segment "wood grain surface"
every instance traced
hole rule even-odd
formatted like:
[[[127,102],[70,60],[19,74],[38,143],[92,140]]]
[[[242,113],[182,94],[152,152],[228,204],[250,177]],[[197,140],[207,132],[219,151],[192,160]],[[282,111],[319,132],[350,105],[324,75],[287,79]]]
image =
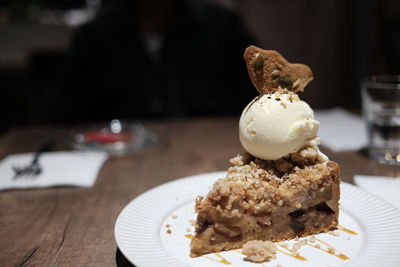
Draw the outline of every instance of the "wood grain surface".
[[[228,118],[216,118],[182,121],[167,121],[149,124],[168,133],[165,141],[141,151],[133,152],[124,156],[110,158],[104,165],[93,188],[60,187],[56,188],[0,191],[0,266],[130,266],[117,249],[114,237],[114,224],[119,213],[129,201],[150,188],[181,177],[208,172],[224,170],[229,166],[228,159],[243,151],[238,140],[238,119]],[[0,159],[11,153],[35,151],[49,139],[57,141],[57,150],[69,149],[68,139],[77,128],[67,127],[33,127],[31,128],[15,128],[0,137]],[[326,149],[321,148],[331,159],[337,161],[341,167],[343,180],[351,183],[354,174],[400,176],[399,168],[382,165],[368,159],[360,152],[352,152],[334,153]]]

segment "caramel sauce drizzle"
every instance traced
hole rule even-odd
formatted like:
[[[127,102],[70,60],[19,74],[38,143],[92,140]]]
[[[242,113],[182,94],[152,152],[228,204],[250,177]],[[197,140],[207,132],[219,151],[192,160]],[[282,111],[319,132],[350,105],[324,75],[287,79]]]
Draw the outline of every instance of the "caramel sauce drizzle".
[[[220,255],[220,253],[215,253],[212,255],[216,255],[215,256],[219,258],[217,259],[215,259],[208,256],[203,255],[202,257],[204,257],[210,260],[221,263],[227,265],[231,265],[231,263],[225,259],[225,258]]]
[[[215,259],[205,255],[201,256],[204,257],[210,260],[221,263],[227,265],[231,265],[231,263],[225,259],[225,258],[220,255],[220,253],[216,253],[212,254],[219,258],[220,259]],[[185,237],[191,239],[193,239],[194,236],[191,234],[185,234]]]
[[[337,254],[339,255],[334,255],[337,257],[343,260],[348,261],[349,259],[349,257],[344,254]]]
[[[358,233],[356,232],[341,226],[336,227],[338,228],[338,230],[345,232],[352,235],[358,235]]]
[[[277,251],[282,253],[286,255],[294,258],[301,261],[307,261],[307,259],[300,255],[298,253],[291,250],[287,248],[280,246],[282,248],[290,252],[287,252],[285,251],[277,248]]]
[[[349,257],[339,251],[332,246],[328,243],[317,238],[315,238],[315,240],[328,247],[328,248],[329,249],[322,248],[319,246],[312,244],[309,243],[305,244],[315,248],[330,254],[337,257],[342,260],[346,260],[345,261],[349,260]],[[329,248],[333,248],[333,250],[330,250]],[[339,253],[336,253],[337,252]]]
[[[185,237],[191,239],[193,239],[193,235],[191,234],[185,234]]]
[[[315,248],[319,250],[330,254],[342,260],[348,261],[350,258],[336,249],[328,243],[317,238],[315,238],[315,240],[329,248],[327,249],[321,247],[317,244],[312,244],[308,242],[305,245]],[[279,244],[279,246],[287,251],[282,250],[277,248],[277,251],[286,255],[294,258],[301,261],[307,261],[307,259],[300,255],[296,252],[286,247],[280,246]],[[203,257],[207,258],[207,259],[227,265],[231,265],[232,264],[228,261],[218,253],[214,253],[214,254],[218,259],[213,258],[204,255]],[[338,226],[338,230],[340,230],[349,234],[354,235],[358,235],[358,233],[356,232],[341,226]],[[191,239],[193,238],[193,234],[186,234],[185,237]],[[234,250],[234,251],[243,255],[242,251],[238,250]],[[332,248],[332,250],[328,249],[330,248]]]

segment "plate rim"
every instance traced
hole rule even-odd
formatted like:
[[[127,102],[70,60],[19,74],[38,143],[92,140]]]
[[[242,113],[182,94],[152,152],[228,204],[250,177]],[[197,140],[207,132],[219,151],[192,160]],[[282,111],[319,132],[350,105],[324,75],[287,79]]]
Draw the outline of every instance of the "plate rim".
[[[123,242],[121,240],[118,232],[121,223],[125,215],[132,207],[135,203],[158,191],[176,184],[185,183],[189,183],[189,180],[195,180],[200,178],[205,180],[204,176],[208,176],[209,179],[214,181],[225,176],[227,172],[225,171],[218,171],[214,172],[209,172],[186,176],[172,180],[149,189],[140,194],[128,202],[120,212],[116,220],[114,228],[114,237],[118,248],[127,260],[133,264],[142,264],[142,262],[135,260],[134,259],[131,254],[126,253]],[[358,194],[364,195],[364,197],[369,198],[376,199],[379,205],[383,205],[397,215],[397,219],[400,221],[400,209],[399,209],[391,203],[372,193],[347,182],[341,181],[341,199],[345,191],[354,191]],[[360,219],[359,216],[355,216],[347,207],[344,207],[347,213],[351,214],[355,220],[359,223],[363,230],[367,235],[367,243],[369,239],[368,236],[369,230]],[[345,266],[367,266],[362,264],[359,265],[357,258],[342,265]],[[170,257],[174,265],[179,264],[183,266],[187,266],[187,264],[172,257]],[[157,230],[157,240],[160,241],[159,233]],[[160,222],[165,214],[160,214]],[[143,263],[146,267],[146,263]],[[167,253],[168,256],[171,256]],[[400,230],[399,235],[400,237]]]

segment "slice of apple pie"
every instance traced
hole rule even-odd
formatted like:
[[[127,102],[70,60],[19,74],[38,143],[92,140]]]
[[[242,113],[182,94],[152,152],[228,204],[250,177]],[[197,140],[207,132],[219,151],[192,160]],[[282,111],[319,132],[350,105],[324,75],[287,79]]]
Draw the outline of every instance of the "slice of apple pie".
[[[217,180],[212,189],[206,197],[199,197],[196,201],[196,210],[198,214],[196,225],[196,233],[191,242],[191,256],[195,257],[208,253],[240,248],[249,240],[263,240],[280,241],[332,230],[337,226],[339,211],[338,207],[339,195],[339,165],[331,160],[323,162],[319,159],[317,150],[310,146],[276,161],[267,161],[255,158],[248,154],[240,155],[230,160],[234,166],[229,169],[226,178]]]
[[[307,66],[300,64],[290,64],[277,51],[266,51],[251,45],[244,54],[251,80],[260,94],[244,109],[239,124],[241,145],[248,151],[230,160],[233,165],[228,171],[226,177],[216,181],[211,191],[204,197],[198,197],[196,201],[196,210],[198,214],[196,224],[196,232],[191,242],[191,256],[196,257],[208,253],[240,248],[249,240],[280,241],[325,232],[335,229],[338,223],[340,189],[339,166],[324,155],[318,149],[319,139],[316,135],[320,123],[315,120],[312,109],[298,97],[297,92],[302,90],[312,78],[312,72]]]

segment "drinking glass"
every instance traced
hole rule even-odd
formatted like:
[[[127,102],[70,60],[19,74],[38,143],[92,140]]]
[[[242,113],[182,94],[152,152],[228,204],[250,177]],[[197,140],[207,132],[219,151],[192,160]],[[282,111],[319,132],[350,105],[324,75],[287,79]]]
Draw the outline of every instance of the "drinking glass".
[[[362,93],[363,115],[367,128],[369,140],[368,153],[371,158],[383,163],[393,165],[400,165],[400,75],[377,75],[366,78],[362,82]]]

